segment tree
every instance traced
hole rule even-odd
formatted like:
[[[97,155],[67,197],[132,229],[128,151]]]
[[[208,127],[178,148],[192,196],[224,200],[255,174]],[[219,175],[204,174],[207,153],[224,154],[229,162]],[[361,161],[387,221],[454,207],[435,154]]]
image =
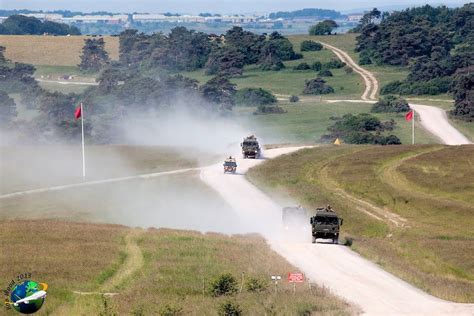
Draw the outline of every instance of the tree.
[[[5,92],[1,90],[0,91],[0,124],[3,126],[10,123],[16,118],[17,114],[16,105],[14,100]]]
[[[85,39],[85,45],[83,46],[81,58],[81,62],[78,67],[83,71],[97,72],[101,70],[104,66],[108,64],[110,60],[108,54],[105,50],[105,42],[103,38],[97,39]]]
[[[241,75],[243,71],[244,63],[245,56],[238,50],[232,46],[225,46],[225,47],[216,49],[210,56],[206,64],[206,74],[211,75],[229,75],[227,76]]]
[[[326,81],[321,78],[317,78],[305,81],[305,87],[303,91],[304,94],[313,94],[318,95],[325,94],[334,93],[334,89],[330,86],[326,85]]]
[[[331,35],[332,31],[339,26],[337,24],[334,20],[325,20],[317,24],[310,27],[309,31],[309,35]]]
[[[382,13],[376,8],[375,8],[370,11],[364,14],[363,16],[356,27],[349,32],[358,33],[359,33],[363,28],[370,24],[374,23],[374,20],[380,19],[382,15]],[[388,16],[384,15],[384,18]]]
[[[4,46],[0,46],[0,65],[4,64],[8,61],[7,60],[4,56],[4,53],[6,49]]]
[[[455,78],[452,89],[455,101],[454,109],[451,113],[454,117],[470,122],[474,122],[474,70],[464,70],[464,72],[459,73]]]
[[[236,92],[236,85],[231,83],[226,77],[220,76],[216,76],[210,80],[200,87],[200,91],[205,100],[212,103],[220,105],[222,109],[230,110],[234,104],[234,96]]]
[[[0,34],[17,35],[41,35],[45,33],[55,35],[80,35],[79,29],[73,26],[70,26],[66,24],[53,22],[49,21],[42,22],[38,19],[34,17],[30,17],[23,15],[11,15],[2,23],[2,27],[0,29]]]
[[[253,64],[258,62],[260,58],[261,53],[261,49],[265,41],[265,35],[258,35],[248,31],[245,31],[241,28],[243,27],[235,26],[226,32],[225,36],[225,40],[226,46],[231,46],[240,51],[244,56],[244,64]]]

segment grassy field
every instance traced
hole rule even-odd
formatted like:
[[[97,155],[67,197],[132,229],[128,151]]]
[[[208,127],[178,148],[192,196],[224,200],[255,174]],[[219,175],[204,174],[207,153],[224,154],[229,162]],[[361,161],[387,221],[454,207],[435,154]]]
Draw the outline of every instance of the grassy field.
[[[370,112],[371,105],[364,103],[324,103],[313,101],[307,101],[294,104],[282,103],[282,107],[289,113],[281,114],[255,115],[248,115],[256,110],[255,108],[239,107],[235,108],[236,115],[242,117],[242,124],[250,126],[248,128],[255,132],[267,142],[271,143],[292,142],[313,142],[318,140],[324,134],[328,133],[327,128],[335,122],[329,118],[341,116],[348,113],[366,113]],[[404,119],[403,114],[395,114],[378,113],[374,114],[382,120],[387,120],[394,119],[397,124],[395,129],[391,133],[396,135],[406,144],[411,143],[411,128]],[[428,133],[417,122],[416,129],[417,137],[416,141],[419,143],[437,143],[436,139]]]
[[[122,267],[130,256],[124,243],[124,237],[132,231],[124,226],[89,224],[42,220],[0,221],[0,274],[5,286],[20,273],[32,272],[32,279],[49,284],[47,301],[37,315],[80,315],[91,314],[100,315],[124,314],[143,315],[160,314],[169,305],[185,314],[216,315],[218,306],[224,301],[230,300],[240,305],[245,314],[263,314],[277,311],[286,314],[310,313],[329,315],[351,315],[357,310],[315,285],[311,289],[306,285],[298,286],[296,296],[292,291],[292,286],[283,279],[275,295],[269,281],[272,274],[284,275],[297,270],[271,250],[262,238],[254,236],[230,236],[171,230],[142,230],[136,240],[140,254],[144,259],[143,264],[133,267],[134,273],[113,289],[118,295],[104,299],[101,295],[80,295],[72,292],[97,292],[108,280],[123,272]],[[210,296],[210,282],[223,273],[233,273],[239,284],[243,272],[246,279],[258,278],[267,288],[261,293],[248,292],[245,286],[240,294],[221,298]]]
[[[245,66],[243,76],[231,79],[239,88],[252,87],[260,87],[269,90],[278,95],[283,95],[287,97],[290,95],[301,95],[305,85],[305,81],[317,77],[317,72],[309,70],[307,71],[296,71],[292,68],[300,63],[304,62],[310,65],[317,61],[324,63],[337,58],[330,50],[324,49],[317,52],[303,52],[304,58],[297,60],[284,62],[286,69],[279,71],[261,71],[258,66],[254,65]],[[359,75],[355,73],[346,74],[343,69],[332,69],[333,77],[327,77],[323,78],[335,89],[335,94],[326,95],[325,98],[341,98],[342,96],[348,98],[359,98],[365,87]],[[194,71],[183,74],[198,80],[202,84],[213,77],[205,75],[204,70]],[[289,36],[290,41],[293,43],[295,51],[300,53],[300,42],[307,37],[297,36]]]
[[[5,57],[15,62],[22,62],[37,65],[66,66],[77,66],[80,62],[80,56],[85,39],[93,37],[85,36],[45,36],[23,35],[0,35],[0,46],[6,47]],[[118,47],[119,49],[118,37],[105,36],[104,38],[106,43],[105,48],[112,60],[118,60]]]
[[[474,235],[472,229],[474,225],[474,207],[472,194],[474,187],[473,163],[474,146],[447,147],[430,145],[426,146],[391,146],[387,147],[361,146],[331,146],[304,150],[294,154],[281,157],[250,170],[249,178],[276,198],[283,200],[289,196],[310,208],[328,204],[333,205],[344,218],[344,233],[354,238],[353,249],[380,265],[387,270],[435,296],[459,302],[474,302]]]

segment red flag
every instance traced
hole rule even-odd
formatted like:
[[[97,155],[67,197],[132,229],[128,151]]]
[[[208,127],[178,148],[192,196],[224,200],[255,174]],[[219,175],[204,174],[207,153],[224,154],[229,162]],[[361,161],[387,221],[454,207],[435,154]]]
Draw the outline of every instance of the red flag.
[[[80,118],[82,114],[81,109],[81,105],[79,105],[76,109],[74,115],[75,119],[76,119]]]
[[[411,121],[413,118],[413,113],[414,115],[413,111],[409,111],[411,112],[408,112],[405,116],[406,121]]]

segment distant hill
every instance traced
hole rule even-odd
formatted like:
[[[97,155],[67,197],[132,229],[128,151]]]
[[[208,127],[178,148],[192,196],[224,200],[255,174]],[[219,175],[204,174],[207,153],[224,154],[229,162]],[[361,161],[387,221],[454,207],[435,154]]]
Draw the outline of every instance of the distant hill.
[[[346,17],[339,12],[334,10],[323,9],[309,8],[305,8],[305,9],[293,11],[280,11],[275,13],[271,13],[268,18],[275,19],[282,18],[286,19],[303,18],[312,17],[310,18],[325,19],[340,19]]]
[[[79,35],[81,34],[78,28],[73,26],[68,25],[63,23],[58,23],[50,21],[42,21],[34,17],[30,17],[22,15],[12,15],[7,18],[0,26],[0,34],[5,35],[41,35],[46,33],[52,35]]]

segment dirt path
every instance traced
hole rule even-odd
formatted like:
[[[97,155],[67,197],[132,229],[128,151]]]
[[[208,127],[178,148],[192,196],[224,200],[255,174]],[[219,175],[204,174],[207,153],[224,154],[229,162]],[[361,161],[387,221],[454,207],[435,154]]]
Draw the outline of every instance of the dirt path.
[[[143,255],[141,250],[138,245],[137,241],[144,232],[144,230],[140,229],[132,229],[125,237],[125,248],[126,258],[123,264],[119,268],[114,275],[110,278],[100,287],[99,292],[111,292],[122,284],[137,271],[143,267],[144,261]]]
[[[377,94],[379,87],[378,81],[373,74],[360,66],[356,63],[354,61],[347,53],[340,49],[334,46],[321,42],[323,46],[333,51],[336,56],[342,61],[348,65],[357,73],[361,75],[365,83],[366,87],[365,91],[361,97],[362,100],[376,100]]]
[[[375,264],[363,258],[345,246],[320,243],[319,244],[287,242],[279,238],[281,224],[281,207],[257,188],[246,180],[245,174],[248,169],[264,161],[264,160],[237,159],[239,175],[226,175],[222,173],[221,164],[203,168],[201,172],[201,179],[213,188],[231,205],[242,220],[248,231],[261,233],[266,238],[273,249],[302,271],[310,280],[330,288],[332,292],[359,306],[366,314],[375,315],[444,315],[448,314],[467,315],[474,315],[474,304],[458,304],[445,301],[429,295],[385,271]],[[271,158],[298,150],[298,148],[279,148],[265,151],[265,157]]]
[[[10,193],[0,195],[0,200],[4,199],[33,194],[47,192],[60,191],[80,187],[102,184],[127,181],[132,180],[153,178],[182,173],[193,171],[200,170],[200,168],[187,168],[185,169],[180,169],[176,170],[145,174],[123,177],[107,179],[81,182],[64,185],[42,188],[29,190]]]

